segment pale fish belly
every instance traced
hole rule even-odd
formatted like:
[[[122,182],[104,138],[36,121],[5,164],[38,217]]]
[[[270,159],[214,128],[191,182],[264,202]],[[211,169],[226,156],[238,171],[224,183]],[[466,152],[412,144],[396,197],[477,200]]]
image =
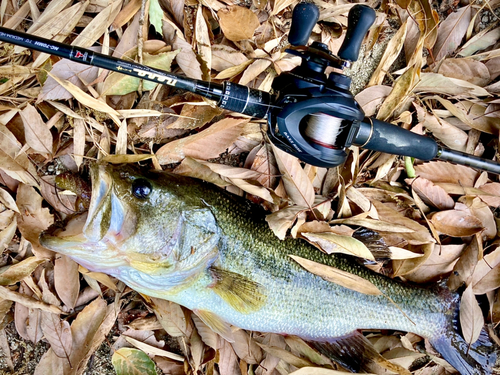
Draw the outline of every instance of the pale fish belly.
[[[212,279],[202,277],[196,284],[169,298],[171,300],[193,310],[205,310],[217,315],[223,320],[237,327],[254,331],[269,332],[291,335],[296,335],[305,339],[323,341],[348,334],[357,329],[388,329],[412,332],[424,337],[436,337],[445,329],[447,322],[445,315],[440,311],[433,311],[432,307],[428,308],[428,304],[436,305],[437,296],[427,291],[417,290],[417,295],[410,297],[421,299],[412,307],[412,301],[398,298],[398,307],[383,296],[367,296],[336,285],[304,271],[299,280],[295,279],[287,283],[276,282],[267,274],[263,277],[259,277],[259,272],[255,272],[256,279],[269,291],[266,302],[260,310],[252,313],[244,314],[235,310],[208,287]]]

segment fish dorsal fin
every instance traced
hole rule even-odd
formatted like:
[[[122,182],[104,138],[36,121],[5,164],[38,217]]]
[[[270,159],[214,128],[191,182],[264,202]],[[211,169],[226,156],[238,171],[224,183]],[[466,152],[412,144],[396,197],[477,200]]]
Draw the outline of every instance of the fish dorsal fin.
[[[322,354],[344,367],[346,369],[356,373],[363,371],[370,373],[374,371],[369,366],[377,365],[392,372],[404,375],[411,375],[409,371],[401,366],[390,362],[378,353],[374,346],[360,331],[355,331],[348,335],[332,339],[327,342],[309,341],[309,345],[316,349]]]
[[[257,311],[263,306],[267,298],[264,287],[258,283],[253,281],[242,275],[229,271],[214,267],[209,268],[209,272],[214,281],[210,284],[210,288],[235,310],[241,313],[246,314]]]
[[[213,331],[218,334],[222,337],[229,342],[234,342],[233,332],[230,325],[217,315],[206,310],[202,310],[194,309],[193,312]]]

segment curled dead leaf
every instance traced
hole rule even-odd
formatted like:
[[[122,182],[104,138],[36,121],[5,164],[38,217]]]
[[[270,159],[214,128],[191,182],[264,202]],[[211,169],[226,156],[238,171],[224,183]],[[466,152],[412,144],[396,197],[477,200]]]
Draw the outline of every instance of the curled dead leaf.
[[[294,255],[288,255],[308,271],[326,280],[337,284],[347,288],[364,294],[373,295],[382,295],[382,292],[373,284],[369,281],[356,275],[340,270],[336,268],[319,263]]]
[[[481,220],[467,211],[453,210],[446,210],[444,211],[438,212],[433,215],[430,220],[434,226],[436,230],[444,234],[454,237],[461,237],[470,236],[483,230],[483,226]]]

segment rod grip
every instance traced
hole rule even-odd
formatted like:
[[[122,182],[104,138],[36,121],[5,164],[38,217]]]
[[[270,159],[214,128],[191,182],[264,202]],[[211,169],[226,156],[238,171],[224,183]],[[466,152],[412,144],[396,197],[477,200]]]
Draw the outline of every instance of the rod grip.
[[[428,137],[420,135],[386,122],[366,117],[360,125],[360,129],[354,139],[353,144],[370,150],[399,155],[412,157],[426,161],[434,159],[438,152],[438,145],[434,140]]]
[[[365,5],[356,4],[349,12],[348,17],[348,27],[344,41],[339,50],[338,55],[342,60],[357,61],[361,45],[365,35],[375,20],[375,11],[371,8]]]

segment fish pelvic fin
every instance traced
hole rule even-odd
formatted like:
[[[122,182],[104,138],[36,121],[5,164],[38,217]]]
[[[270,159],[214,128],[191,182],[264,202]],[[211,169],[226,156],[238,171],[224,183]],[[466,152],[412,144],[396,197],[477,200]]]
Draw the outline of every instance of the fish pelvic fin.
[[[231,325],[223,320],[222,318],[215,314],[211,312],[204,310],[194,309],[193,311],[201,320],[204,323],[213,331],[223,337],[226,341],[231,342],[235,341],[231,327]]]
[[[474,344],[469,345],[457,330],[456,320],[452,327],[438,337],[429,340],[431,344],[442,356],[451,365],[462,375],[487,375],[500,373],[500,348],[490,339],[489,335],[485,329],[482,330],[479,338]]]
[[[236,273],[214,267],[210,267],[209,271],[213,281],[209,287],[227,303],[234,309],[239,312],[245,314],[251,313],[257,311],[262,308],[267,298],[265,288],[260,284],[251,280],[246,277]]]
[[[399,365],[390,362],[386,359],[378,352],[370,341],[359,331],[355,331],[350,334],[329,340],[326,342],[310,341],[309,345],[333,361],[350,371],[356,373],[364,371],[369,373],[373,372],[373,366],[378,366],[397,374],[406,375],[410,375],[411,372]]]

